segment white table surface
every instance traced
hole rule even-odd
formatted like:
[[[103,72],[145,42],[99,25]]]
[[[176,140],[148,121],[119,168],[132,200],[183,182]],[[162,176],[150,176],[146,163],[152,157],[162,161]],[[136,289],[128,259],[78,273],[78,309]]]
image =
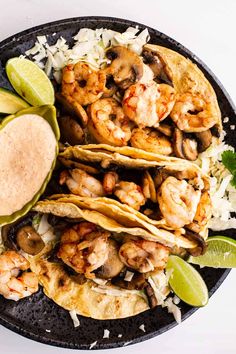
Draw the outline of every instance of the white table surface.
[[[186,46],[202,59],[219,78],[236,103],[236,0],[199,0],[195,1],[183,0],[174,1],[162,0],[93,0],[0,0],[0,41],[11,35],[30,27],[51,21],[70,17],[94,15],[104,15],[124,18],[140,22],[155,28],[167,34]],[[230,354],[236,353],[235,328],[236,308],[235,304],[236,280],[236,270],[230,272],[230,274],[221,287],[211,299],[207,307],[199,310],[190,318],[168,332],[158,337],[142,343],[120,349],[113,349],[114,353],[132,353],[197,354]],[[73,352],[67,349],[61,349],[44,345],[22,337],[0,326],[0,353],[16,354],[22,353],[27,354],[31,353],[38,354],[44,353],[53,354],[61,354]]]

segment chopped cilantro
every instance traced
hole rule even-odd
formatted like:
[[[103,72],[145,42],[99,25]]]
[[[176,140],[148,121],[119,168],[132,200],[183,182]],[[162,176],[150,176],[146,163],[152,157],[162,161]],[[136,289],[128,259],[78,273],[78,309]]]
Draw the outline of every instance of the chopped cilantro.
[[[231,181],[232,187],[233,185],[236,189],[236,153],[230,150],[229,150],[222,152],[222,162],[224,165],[232,175],[233,177]]]

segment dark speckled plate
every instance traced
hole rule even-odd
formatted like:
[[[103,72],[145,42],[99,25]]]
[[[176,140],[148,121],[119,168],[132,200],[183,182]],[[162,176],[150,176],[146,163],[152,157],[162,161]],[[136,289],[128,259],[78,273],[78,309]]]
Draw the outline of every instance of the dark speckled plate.
[[[101,349],[118,347],[143,341],[163,333],[176,325],[172,315],[167,313],[167,310],[159,307],[136,316],[120,320],[99,321],[80,316],[81,327],[74,328],[68,312],[59,307],[45,296],[41,290],[32,297],[17,302],[9,301],[0,296],[0,323],[6,327],[28,338],[55,346],[77,349]],[[141,29],[148,27],[137,23],[116,18],[96,17],[84,17],[64,20],[43,25],[27,30],[9,38],[0,43],[0,86],[10,88],[4,69],[7,59],[22,54],[34,45],[37,36],[47,34],[49,42],[54,43],[60,35],[72,43],[72,38],[80,28],[87,27],[95,29],[103,27],[123,32],[128,26],[137,26]],[[174,40],[154,29],[148,28],[151,38],[150,42],[168,47],[189,58],[199,66],[213,86],[216,92],[223,117],[227,116],[235,123],[236,110],[227,93],[220,83],[207,67],[192,53]],[[228,274],[230,270],[205,268],[200,271],[207,285],[211,296],[217,290]],[[181,302],[180,304],[183,320],[190,316],[196,309]],[[224,127],[228,133],[226,139],[229,144],[234,145],[233,133],[229,128],[230,122]],[[108,329],[110,333],[109,339],[103,339],[104,329]],[[223,234],[233,237],[233,230],[228,230]],[[140,324],[145,324],[145,333],[139,329]]]

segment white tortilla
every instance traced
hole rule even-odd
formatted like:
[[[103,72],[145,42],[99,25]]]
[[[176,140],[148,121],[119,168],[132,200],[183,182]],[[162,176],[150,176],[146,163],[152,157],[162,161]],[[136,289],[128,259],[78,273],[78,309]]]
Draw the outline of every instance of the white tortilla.
[[[0,194],[0,216],[6,216],[11,215],[15,212],[22,209],[26,204],[32,200],[35,195],[40,189],[50,170],[56,154],[56,150],[57,142],[55,136],[51,127],[45,119],[38,115],[31,114],[27,114],[18,117],[9,122],[7,125],[0,130],[0,179],[1,183]]]

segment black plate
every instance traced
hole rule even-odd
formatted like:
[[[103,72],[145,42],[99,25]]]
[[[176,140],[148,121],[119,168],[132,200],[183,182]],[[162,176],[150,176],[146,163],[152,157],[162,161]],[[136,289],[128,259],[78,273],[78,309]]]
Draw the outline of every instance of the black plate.
[[[96,342],[92,349],[101,349],[118,347],[143,341],[163,333],[176,325],[172,315],[167,313],[167,310],[159,307],[145,312],[136,316],[120,320],[111,320],[101,321],[83,317],[80,318],[81,326],[75,329],[68,312],[59,307],[40,291],[32,297],[17,302],[9,301],[0,296],[0,323],[6,327],[24,336],[40,342],[61,347],[77,349],[89,349],[92,343]],[[103,27],[122,32],[129,26],[137,26],[141,29],[148,28],[151,38],[150,42],[168,47],[189,58],[199,66],[213,86],[217,95],[223,118],[228,117],[235,122],[236,110],[229,96],[221,84],[211,71],[195,55],[178,43],[161,32],[138,23],[120,19],[107,17],[83,17],[63,20],[32,28],[9,38],[0,43],[0,87],[11,88],[5,74],[4,68],[7,60],[12,57],[22,54],[34,45],[37,36],[47,34],[49,43],[54,43],[60,35],[72,43],[72,36],[76,34],[80,28],[87,27],[94,29]],[[230,270],[205,268],[200,271],[207,285],[211,296],[217,290],[228,274]],[[196,309],[181,302],[180,304],[183,320],[190,316]],[[229,129],[230,121],[225,128],[228,133],[226,139],[229,144],[234,145],[233,132]],[[109,339],[103,339],[104,328],[111,332]],[[229,230],[223,234],[233,237],[233,230]],[[145,333],[139,329],[140,324],[145,324]]]

